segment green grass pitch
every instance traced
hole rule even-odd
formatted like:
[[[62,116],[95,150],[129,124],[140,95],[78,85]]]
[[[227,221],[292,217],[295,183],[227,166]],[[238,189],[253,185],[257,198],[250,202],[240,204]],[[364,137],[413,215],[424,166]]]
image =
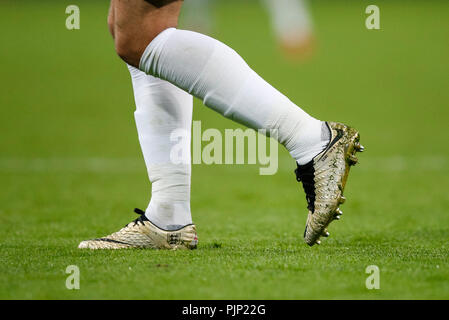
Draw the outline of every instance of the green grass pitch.
[[[360,164],[353,168],[348,182],[342,220],[331,225],[331,236],[320,245],[310,248],[301,240],[306,217],[306,204],[301,187],[294,179],[294,163],[283,149],[280,153],[280,168],[275,176],[258,176],[258,165],[193,165],[192,208],[200,242],[197,251],[177,252],[141,250],[92,252],[78,250],[77,245],[82,240],[111,233],[135,218],[133,207],[145,208],[150,197],[150,188],[139,146],[133,117],[134,105],[129,74],[124,64],[115,56],[106,23],[108,1],[6,1],[0,3],[0,30],[2,41],[0,53],[0,299],[246,299],[449,299],[449,167],[448,134],[449,98],[448,81],[449,33],[447,1],[375,1],[381,10],[381,31],[366,30],[364,20],[367,1],[312,1],[311,7],[316,26],[317,48],[314,58],[300,65],[284,61],[272,37],[265,12],[258,3],[246,1],[223,1],[216,10],[217,31],[214,35],[237,50],[260,75],[317,118],[344,122],[359,128],[366,152],[360,155]],[[194,120],[202,120],[203,128],[234,128],[238,127],[195,101]],[[81,30],[69,31],[65,28],[65,8],[73,2],[81,8]],[[80,290],[68,290],[65,286],[67,265],[78,265],[81,273]],[[367,290],[365,268],[376,264],[380,269],[380,290]]]

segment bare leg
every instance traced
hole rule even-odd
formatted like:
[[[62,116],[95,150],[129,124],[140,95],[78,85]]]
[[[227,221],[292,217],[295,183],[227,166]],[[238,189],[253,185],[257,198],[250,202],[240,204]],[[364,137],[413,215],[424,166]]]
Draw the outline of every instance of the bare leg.
[[[112,0],[108,21],[110,31],[114,38],[116,52],[127,63],[135,67],[139,66],[140,57],[148,44],[160,33],[164,30],[171,27],[176,27],[178,23],[178,18],[183,1],[173,1],[163,6],[159,7],[143,0]],[[162,3],[165,1],[152,1],[156,4]]]

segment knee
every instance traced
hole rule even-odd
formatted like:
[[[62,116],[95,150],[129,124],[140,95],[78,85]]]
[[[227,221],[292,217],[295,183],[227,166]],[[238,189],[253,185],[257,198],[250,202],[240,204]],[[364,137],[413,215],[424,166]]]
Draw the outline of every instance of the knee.
[[[135,67],[139,68],[140,59],[148,45],[162,32],[168,28],[172,27],[176,27],[176,25],[153,25],[152,28],[147,28],[147,32],[142,34],[132,28],[129,32],[122,29],[115,28],[115,35],[114,39],[115,43],[115,50],[119,57],[127,63]]]
[[[124,61],[128,64],[133,66],[137,68],[139,67],[140,59],[146,47],[153,39],[147,39],[143,40],[133,35],[129,35],[121,33],[115,35],[115,50],[118,56]]]
[[[177,27],[178,18],[182,3],[182,1],[172,1],[164,0],[164,3],[161,2],[161,7],[154,6],[143,1],[142,7],[126,10],[120,6],[121,2],[117,2],[118,7],[112,14],[108,20],[109,28],[114,37],[116,53],[127,63],[135,67],[139,66],[141,56],[150,42],[155,38],[163,31],[171,27]]]

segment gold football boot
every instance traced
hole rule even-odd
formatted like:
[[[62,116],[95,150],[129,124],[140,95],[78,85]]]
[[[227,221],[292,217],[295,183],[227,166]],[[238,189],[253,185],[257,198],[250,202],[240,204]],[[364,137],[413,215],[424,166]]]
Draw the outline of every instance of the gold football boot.
[[[326,122],[331,134],[329,145],[311,161],[304,165],[297,165],[296,173],[297,181],[301,181],[305,192],[308,205],[308,216],[304,233],[304,240],[310,246],[321,243],[319,239],[321,236],[328,237],[329,234],[326,228],[334,220],[339,220],[342,213],[338,206],[345,201],[343,193],[348,176],[350,167],[356,164],[358,160],[355,154],[364,150],[363,146],[359,144],[360,137],[359,133],[354,129],[340,123],[332,122]]]
[[[79,244],[78,248],[85,249],[116,249],[139,248],[164,249],[196,249],[198,241],[195,224],[187,225],[177,230],[164,230],[156,226],[147,219],[144,211],[138,209],[133,210],[141,216],[118,231],[110,235],[100,238],[83,241]]]

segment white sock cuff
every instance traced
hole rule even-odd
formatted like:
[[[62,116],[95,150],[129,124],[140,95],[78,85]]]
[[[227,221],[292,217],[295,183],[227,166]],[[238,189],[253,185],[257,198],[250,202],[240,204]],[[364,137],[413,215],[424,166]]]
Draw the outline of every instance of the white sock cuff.
[[[139,65],[139,69],[148,74],[156,74],[152,69],[151,71],[151,66],[157,65],[151,62],[159,57],[155,57],[156,54],[170,37],[177,29],[172,27],[165,30],[158,34],[150,43],[145,50],[141,57]]]

